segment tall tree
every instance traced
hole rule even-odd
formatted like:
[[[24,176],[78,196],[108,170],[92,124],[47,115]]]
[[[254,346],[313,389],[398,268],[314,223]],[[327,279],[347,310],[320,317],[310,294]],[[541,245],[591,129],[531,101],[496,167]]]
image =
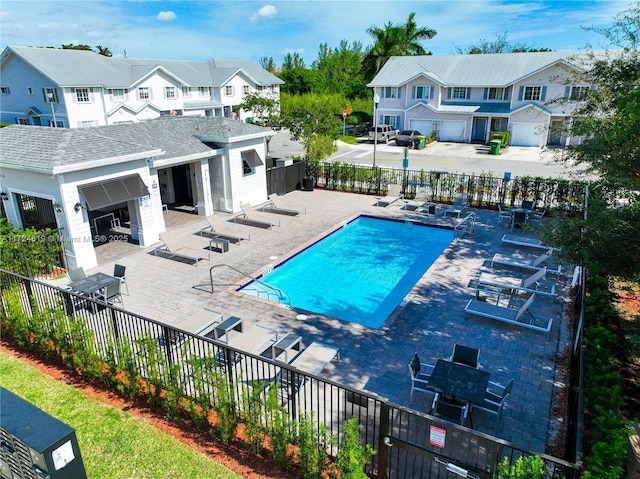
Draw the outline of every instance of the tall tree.
[[[316,73],[314,88],[315,93],[339,93],[348,98],[354,98],[368,95],[369,91],[361,74],[363,53],[361,42],[355,42],[350,46],[346,40],[342,40],[337,48],[331,48],[325,43],[320,45],[317,59],[312,66]]]
[[[274,61],[273,57],[261,57],[259,63],[262,68],[268,71],[273,74],[277,74],[277,67]]]
[[[370,81],[391,56],[425,55],[428,54],[420,42],[424,40],[433,38],[437,32],[431,28],[423,27],[418,27],[415,21],[415,12],[411,12],[408,17],[407,22],[403,24],[393,25],[390,21],[382,28],[372,26],[366,32],[373,37],[374,41],[373,45],[369,48],[365,54],[363,62],[364,76],[367,81]]]
[[[313,73],[305,67],[304,59],[296,52],[295,54],[288,53],[284,58],[281,70],[279,76],[285,83],[282,87],[282,91],[287,93],[302,94],[312,91],[313,81]]]
[[[506,32],[503,34],[498,34],[495,40],[480,39],[478,43],[465,48],[458,46],[456,46],[457,53],[464,54],[480,54],[503,53],[534,52],[552,51],[550,49],[544,48],[538,48],[522,43],[512,43],[508,41],[508,33]]]
[[[101,55],[108,57],[112,57],[112,53],[109,49],[108,47],[104,47],[100,45],[96,45],[97,53],[99,53]]]

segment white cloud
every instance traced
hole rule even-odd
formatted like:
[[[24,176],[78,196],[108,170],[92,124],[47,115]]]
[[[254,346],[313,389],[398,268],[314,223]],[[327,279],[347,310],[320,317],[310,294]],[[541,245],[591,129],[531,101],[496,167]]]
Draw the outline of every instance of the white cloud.
[[[174,20],[177,16],[176,15],[173,11],[162,11],[157,14],[156,19],[160,21],[170,21]]]
[[[250,20],[253,24],[263,18],[271,18],[277,15],[278,11],[275,6],[271,5],[265,5],[256,12],[251,15]]]

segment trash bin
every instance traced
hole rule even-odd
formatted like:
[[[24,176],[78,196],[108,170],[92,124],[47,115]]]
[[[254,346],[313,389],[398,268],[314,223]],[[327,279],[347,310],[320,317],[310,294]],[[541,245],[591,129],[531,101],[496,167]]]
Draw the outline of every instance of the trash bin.
[[[493,155],[499,155],[500,153],[501,140],[492,140],[489,142],[490,148],[490,153]]]
[[[303,178],[303,189],[306,191],[313,191],[314,189],[314,179],[311,177],[307,177]]]
[[[417,149],[424,149],[425,147],[425,143],[426,137],[421,135],[417,136],[416,136],[414,140],[414,148]]]

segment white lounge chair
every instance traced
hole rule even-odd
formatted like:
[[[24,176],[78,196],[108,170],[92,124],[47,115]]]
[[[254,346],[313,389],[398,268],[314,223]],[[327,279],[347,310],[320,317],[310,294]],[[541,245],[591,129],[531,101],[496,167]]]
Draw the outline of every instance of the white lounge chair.
[[[401,192],[402,187],[398,184],[389,184],[388,187],[387,196],[377,199],[375,206],[381,206],[386,207],[398,200],[402,198],[403,196]]]
[[[169,256],[179,257],[193,261],[197,267],[200,260],[205,259],[210,260],[210,256],[209,254],[195,248],[185,245],[181,239],[168,232],[158,234],[164,245],[154,250],[154,255],[156,255],[160,252]]]
[[[339,356],[339,348],[327,344],[314,341],[299,354],[290,364],[294,366],[300,370],[312,374],[317,375],[333,360]]]
[[[503,245],[513,246],[517,247],[534,249],[547,251],[547,250],[551,249],[554,251],[560,251],[560,249],[545,245],[539,240],[535,238],[527,237],[523,237],[506,234],[501,239]]]
[[[208,222],[209,226],[202,229],[196,233],[202,236],[213,237],[220,237],[238,243],[242,240],[251,240],[250,233],[243,231],[227,221],[225,221],[219,216],[214,214],[206,217],[206,221]]]
[[[243,213],[242,213],[241,217],[234,217],[232,221],[240,221],[251,225],[270,229],[274,226],[280,226],[280,219],[274,219],[273,215],[267,214],[256,210],[249,204],[240,202],[240,207]]]
[[[524,303],[520,308],[516,309],[493,304],[473,298],[469,300],[464,309],[466,313],[483,317],[511,324],[546,333],[550,331],[552,324],[552,318],[542,316],[533,314],[529,310],[535,299],[535,293],[533,293]]]
[[[469,207],[469,202],[467,193],[458,193],[455,198],[453,204],[443,206],[443,216],[454,215],[459,218],[462,213]]]
[[[550,249],[548,251],[534,258],[517,258],[513,256],[500,253],[496,253],[491,260],[491,266],[495,267],[496,265],[535,271],[542,269],[546,266],[547,261],[549,261],[554,250]],[[547,266],[547,273],[554,274],[561,274],[561,265],[556,269],[549,269]]]
[[[415,210],[425,205],[429,200],[430,202],[431,195],[429,191],[429,188],[420,186],[416,190],[416,197],[412,200],[404,200],[405,204],[403,205],[402,209],[409,210]]]
[[[528,277],[524,278],[510,276],[506,276],[483,272],[479,277],[478,284],[500,289],[505,290],[529,292],[534,292],[540,295],[547,296],[555,296],[555,285],[553,285],[539,282],[546,274],[548,268],[544,267]]]
[[[294,206],[289,204],[283,197],[276,194],[271,194],[268,196],[269,200],[269,204],[263,207],[262,210],[267,212],[271,211],[272,212],[286,215],[291,216],[297,216],[302,213],[306,213],[306,208]]]

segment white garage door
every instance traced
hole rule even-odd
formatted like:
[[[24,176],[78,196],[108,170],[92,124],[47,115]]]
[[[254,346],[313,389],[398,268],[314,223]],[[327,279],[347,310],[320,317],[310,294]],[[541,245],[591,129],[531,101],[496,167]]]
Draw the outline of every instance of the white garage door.
[[[434,128],[433,129],[433,124],[432,120],[422,120],[410,119],[410,125],[409,129],[419,131],[425,135],[425,136],[429,137]]]
[[[465,121],[456,121],[448,120],[446,121],[442,120],[440,127],[439,140],[442,141],[460,142],[464,142],[465,125]]]
[[[540,133],[541,129],[539,125],[531,124],[513,124],[513,128],[511,138],[511,145],[516,146],[529,146],[540,147]]]

